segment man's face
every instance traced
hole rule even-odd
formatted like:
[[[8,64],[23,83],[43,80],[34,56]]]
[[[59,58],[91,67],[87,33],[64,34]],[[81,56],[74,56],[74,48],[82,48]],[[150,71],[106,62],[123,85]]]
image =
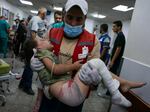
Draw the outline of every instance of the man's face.
[[[86,17],[83,13],[81,9],[79,7],[75,6],[73,7],[69,10],[69,11],[65,13],[64,20],[66,23],[72,26],[75,26],[84,25]]]
[[[61,22],[62,20],[62,15],[56,14],[55,15],[55,22]]]
[[[119,31],[119,27],[115,24],[114,23],[112,28],[113,32],[117,33]]]
[[[17,25],[19,22],[18,18],[15,22],[16,22]]]
[[[46,12],[42,13],[42,19],[44,20],[46,16]]]

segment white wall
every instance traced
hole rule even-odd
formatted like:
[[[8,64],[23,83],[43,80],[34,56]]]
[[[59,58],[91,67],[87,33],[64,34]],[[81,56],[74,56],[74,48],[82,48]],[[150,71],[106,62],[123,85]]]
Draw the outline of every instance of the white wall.
[[[93,29],[95,26],[95,21],[91,19],[88,19],[87,17],[85,24],[85,29],[91,33],[93,33]]]
[[[28,14],[27,14],[21,10],[12,5],[5,0],[0,0],[0,7],[2,7],[14,13],[16,17],[17,13],[20,17],[20,19],[22,19],[28,17]]]
[[[150,16],[149,12],[150,8],[150,0],[137,0],[135,6],[135,10],[134,10],[132,19],[131,23],[131,27],[127,41],[127,43],[125,51],[125,57],[138,61],[142,63],[150,66],[150,34],[150,27],[149,29],[150,23]]]
[[[28,17],[28,14],[21,10],[12,5],[7,2],[5,1],[7,0],[0,0],[0,7],[5,7],[3,8],[7,9],[12,12],[16,14],[15,15],[19,14],[20,18],[20,19]],[[86,29],[91,33],[93,33],[93,29],[95,25],[95,21],[91,19],[87,18],[86,22],[85,23],[85,29]],[[48,16],[48,24],[52,24],[54,21],[54,11],[53,13],[52,11],[50,16]]]
[[[135,7],[132,18],[129,32],[127,40],[126,48],[125,49],[124,60],[121,72],[121,77],[125,77],[124,78],[129,80],[138,81],[147,82],[147,85],[141,88],[139,88],[132,91],[147,103],[150,104],[150,35],[150,30],[149,28],[150,24],[149,19],[150,21],[150,16],[149,12],[150,8],[149,3],[150,5],[150,0],[136,0]]]
[[[54,23],[54,12],[51,12],[50,16],[48,17],[49,19],[48,24],[50,24]]]

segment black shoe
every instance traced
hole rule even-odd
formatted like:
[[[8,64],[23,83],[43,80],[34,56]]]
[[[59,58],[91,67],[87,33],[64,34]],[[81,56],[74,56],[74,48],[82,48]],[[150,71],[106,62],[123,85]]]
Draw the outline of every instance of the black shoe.
[[[106,93],[107,96],[110,96],[110,92],[108,90]]]
[[[18,87],[19,89],[23,89],[24,88],[23,85],[19,84]]]
[[[29,95],[34,95],[35,94],[33,90],[31,88],[29,89],[25,89],[24,87],[23,91]]]

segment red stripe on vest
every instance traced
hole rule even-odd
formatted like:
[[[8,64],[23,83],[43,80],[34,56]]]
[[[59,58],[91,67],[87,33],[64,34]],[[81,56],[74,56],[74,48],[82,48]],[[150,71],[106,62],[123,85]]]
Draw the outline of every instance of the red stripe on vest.
[[[73,57],[73,62],[75,62],[79,60],[78,57],[78,55],[82,53],[82,49],[84,46],[88,47],[89,53],[89,55],[92,51],[94,46],[95,40],[95,36],[92,34],[91,34],[85,30],[84,30],[79,39],[74,50]],[[91,45],[80,45],[80,43],[94,43]],[[83,64],[86,63],[87,59],[87,57],[83,59]]]
[[[64,34],[63,29],[63,28],[52,28],[49,32],[49,37],[51,42],[54,47],[54,53],[57,57],[59,54],[60,48],[63,37]],[[58,43],[57,44],[57,42],[58,42]]]

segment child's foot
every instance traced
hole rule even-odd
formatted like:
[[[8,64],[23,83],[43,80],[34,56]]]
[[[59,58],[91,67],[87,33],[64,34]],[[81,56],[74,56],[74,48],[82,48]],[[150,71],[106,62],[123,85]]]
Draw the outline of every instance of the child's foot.
[[[112,96],[112,103],[118,105],[125,106],[123,107],[128,107],[132,106],[131,102],[124,97],[119,91],[119,90],[115,92]]]
[[[122,92],[126,92],[133,88],[139,88],[144,86],[148,83],[138,82],[127,81],[123,83],[122,83],[120,87],[121,87]]]

